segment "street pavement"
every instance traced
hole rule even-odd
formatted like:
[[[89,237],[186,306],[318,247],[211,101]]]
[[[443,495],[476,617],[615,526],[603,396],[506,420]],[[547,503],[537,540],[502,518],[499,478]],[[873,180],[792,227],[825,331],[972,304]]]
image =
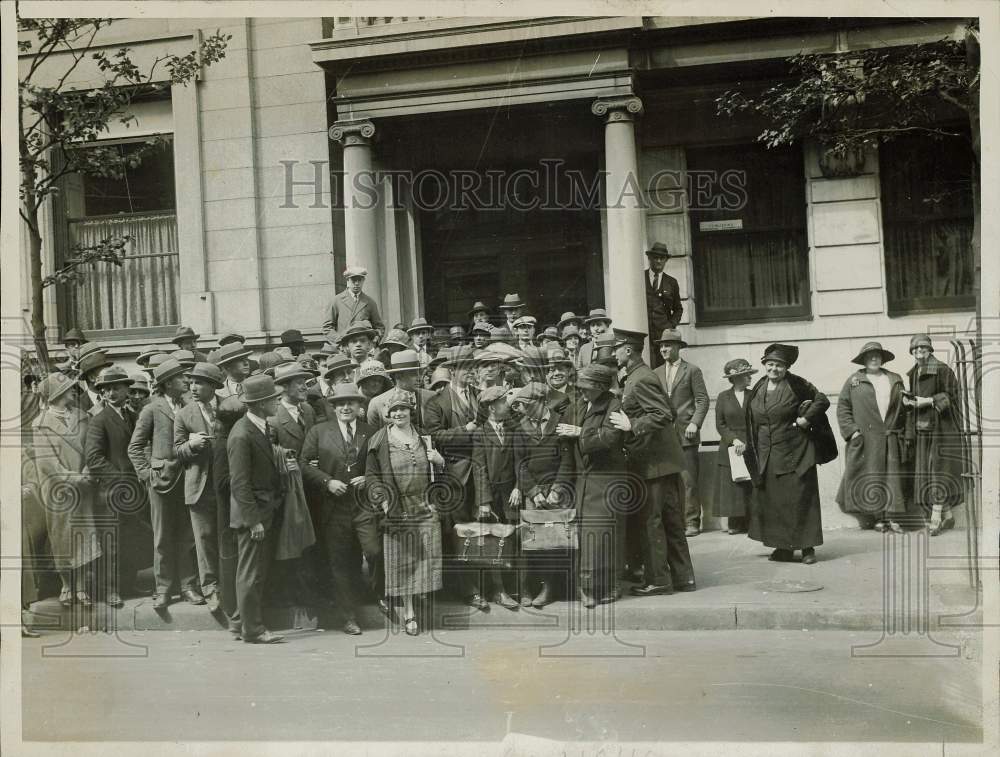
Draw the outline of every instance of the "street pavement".
[[[297,631],[279,645],[257,646],[234,641],[226,633],[193,631],[69,635],[54,631],[22,642],[23,739],[28,740],[306,741],[310,740],[507,742],[536,738],[566,742],[693,741],[771,742],[776,741],[909,742],[908,754],[943,754],[943,745],[981,741],[981,650],[978,636],[939,635],[940,643],[954,643],[955,655],[938,657],[859,657],[851,649],[878,641],[879,632],[818,631],[622,631],[615,637],[599,633],[568,638],[554,631],[477,629],[427,633],[416,638],[377,630],[353,638],[336,631]]]

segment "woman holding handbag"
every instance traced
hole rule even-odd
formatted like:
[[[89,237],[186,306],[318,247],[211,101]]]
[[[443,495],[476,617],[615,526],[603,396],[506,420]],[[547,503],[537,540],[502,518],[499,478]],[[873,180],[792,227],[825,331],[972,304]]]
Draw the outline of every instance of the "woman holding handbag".
[[[439,517],[429,502],[429,490],[432,484],[432,466],[443,469],[445,459],[426,443],[411,422],[415,404],[410,392],[394,391],[388,402],[389,424],[378,431],[369,441],[366,465],[367,495],[370,503],[384,514],[384,535],[385,591],[387,596],[402,598],[404,627],[406,634],[414,636],[420,633],[414,607],[414,596],[430,593],[442,588],[442,549]]]
[[[750,454],[749,465],[755,488],[752,496],[748,537],[773,548],[771,561],[792,562],[794,550],[801,550],[803,564],[816,563],[815,547],[823,543],[820,502],[816,466],[837,458],[836,441],[826,415],[830,403],[826,396],[805,379],[789,372],[798,356],[798,347],[773,343],[766,349],[762,361],[767,375],[755,384],[746,403],[748,437],[745,455]]]
[[[741,460],[746,448],[747,433],[746,418],[746,398],[752,375],[758,372],[745,358],[727,361],[724,367],[724,374],[732,386],[719,394],[716,401],[716,427],[720,437],[716,460],[716,482],[712,514],[717,517],[726,517],[729,535],[746,532],[746,517],[752,492],[752,486],[749,480],[735,482],[730,460],[730,455],[737,455]]]

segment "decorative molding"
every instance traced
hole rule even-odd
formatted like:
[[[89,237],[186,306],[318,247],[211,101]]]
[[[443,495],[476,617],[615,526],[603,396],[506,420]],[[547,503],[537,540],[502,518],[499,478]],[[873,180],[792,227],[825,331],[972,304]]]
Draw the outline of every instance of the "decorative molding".
[[[592,104],[591,109],[593,114],[605,118],[605,123],[633,121],[635,116],[643,114],[643,105],[641,99],[633,95],[629,96],[597,99]]]
[[[329,138],[334,141],[342,142],[344,147],[351,146],[369,146],[375,134],[375,125],[369,120],[338,121],[331,126],[328,131]]]

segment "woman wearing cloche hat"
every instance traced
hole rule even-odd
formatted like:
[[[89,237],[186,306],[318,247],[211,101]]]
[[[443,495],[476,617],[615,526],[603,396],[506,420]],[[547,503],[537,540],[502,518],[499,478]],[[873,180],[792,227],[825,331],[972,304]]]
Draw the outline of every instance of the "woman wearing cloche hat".
[[[834,460],[838,454],[835,438],[825,413],[830,404],[828,398],[807,380],[788,371],[798,357],[798,347],[773,343],[766,349],[762,360],[766,375],[754,385],[746,402],[748,436],[746,456],[755,487],[751,503],[748,533],[750,538],[774,549],[770,560],[791,563],[794,550],[801,550],[803,564],[815,563],[815,546],[823,544],[820,502],[816,466]]]
[[[750,502],[752,487],[749,481],[733,482],[730,458],[730,450],[740,457],[745,453],[747,440],[746,407],[747,392],[752,376],[758,372],[747,360],[740,358],[726,362],[723,370],[724,376],[732,386],[722,391],[716,399],[716,427],[720,437],[716,460],[716,478],[712,514],[717,517],[726,517],[729,534],[745,533],[746,529],[746,517]]]
[[[854,515],[864,527],[871,527],[873,520],[875,531],[903,532],[900,522],[907,514],[907,503],[903,488],[906,452],[904,442],[906,414],[902,400],[905,387],[901,376],[884,368],[884,364],[894,359],[894,355],[878,342],[873,341],[865,344],[851,362],[861,366],[847,378],[838,398],[837,418],[841,434],[846,443],[844,473],[835,499],[842,511]]]

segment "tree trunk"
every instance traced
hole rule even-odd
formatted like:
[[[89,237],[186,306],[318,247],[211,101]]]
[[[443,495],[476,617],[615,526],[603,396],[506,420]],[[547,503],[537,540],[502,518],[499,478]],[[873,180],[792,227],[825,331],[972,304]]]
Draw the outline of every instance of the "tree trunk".
[[[29,242],[29,255],[31,298],[31,329],[42,378],[48,374],[49,366],[44,313],[44,303],[42,278],[42,239],[38,230],[38,211],[30,201],[24,204],[24,211],[27,218],[27,227]]]

